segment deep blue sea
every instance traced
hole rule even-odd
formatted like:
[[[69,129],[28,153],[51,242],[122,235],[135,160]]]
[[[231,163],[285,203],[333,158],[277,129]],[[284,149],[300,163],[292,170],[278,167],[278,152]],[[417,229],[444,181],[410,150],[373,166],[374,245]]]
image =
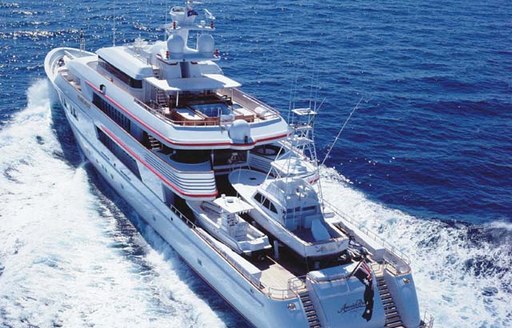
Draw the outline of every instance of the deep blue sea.
[[[206,7],[217,17],[216,43],[222,54],[224,73],[242,82],[244,90],[273,105],[287,115],[291,91],[297,90],[295,98],[306,100],[313,96],[323,102],[316,123],[316,141],[320,160],[324,158],[340,128],[356,104],[360,103],[326,161],[322,171],[325,193],[337,206],[404,251],[411,258],[421,309],[434,315],[437,327],[512,327],[512,32],[512,0],[356,1],[245,1],[221,0],[204,2],[199,8]],[[166,14],[173,3],[161,0],[104,2],[37,1],[0,1],[0,327],[223,327],[240,327],[249,325],[186,266],[182,259],[118,197],[82,158],[59,106],[52,106],[52,93],[45,79],[43,61],[47,52],[57,46],[78,47],[79,30],[84,29],[88,51],[112,44],[112,19],[116,19],[118,43],[131,43],[138,35],[147,40],[162,39]]]

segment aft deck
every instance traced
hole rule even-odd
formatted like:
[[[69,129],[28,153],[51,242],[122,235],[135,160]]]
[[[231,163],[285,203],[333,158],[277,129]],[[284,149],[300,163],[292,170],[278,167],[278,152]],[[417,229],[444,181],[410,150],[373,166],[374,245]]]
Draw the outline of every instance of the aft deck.
[[[173,124],[191,126],[213,126],[226,124],[238,120],[243,120],[249,123],[265,121],[280,117],[278,111],[237,89],[222,89],[215,92],[186,94],[167,97],[164,95],[158,96],[156,100],[145,102],[135,98],[136,103],[161,118]]]

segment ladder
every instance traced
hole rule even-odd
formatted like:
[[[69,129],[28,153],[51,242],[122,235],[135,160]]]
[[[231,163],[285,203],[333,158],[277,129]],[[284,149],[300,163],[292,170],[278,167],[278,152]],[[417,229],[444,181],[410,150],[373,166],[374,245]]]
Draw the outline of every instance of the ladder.
[[[156,92],[156,103],[159,105],[167,106],[167,101],[168,99],[166,93],[162,90],[158,88],[155,88]],[[153,68],[153,74],[155,78],[160,79],[160,70],[157,68]]]
[[[150,147],[152,150],[157,150],[161,149],[162,146],[160,141],[159,141],[151,135],[148,134],[148,138]]]
[[[389,291],[387,285],[383,276],[376,276],[378,285],[378,288],[383,305],[385,313],[385,328],[405,328],[390,292]]]
[[[158,105],[161,105],[166,106],[167,104],[167,97],[164,91],[160,89],[157,88],[156,91],[156,101]]]
[[[296,108],[291,110],[291,118],[290,125],[293,129],[293,134],[290,139],[290,142],[293,148],[300,154],[307,156],[317,166],[317,157],[314,140],[314,134],[313,130],[314,126],[314,122],[317,112],[309,106],[305,108]]]
[[[308,324],[310,328],[321,328],[321,325],[315,309],[313,304],[309,296],[309,292],[306,289],[298,293],[298,295],[304,307],[304,312],[305,310],[307,321],[308,319]]]

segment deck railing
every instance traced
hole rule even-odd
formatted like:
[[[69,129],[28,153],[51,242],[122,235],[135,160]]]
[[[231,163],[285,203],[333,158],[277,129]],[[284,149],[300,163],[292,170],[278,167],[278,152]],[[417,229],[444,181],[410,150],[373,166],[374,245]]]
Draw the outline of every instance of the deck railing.
[[[180,211],[174,206],[170,205],[171,211],[175,214],[184,222],[195,231],[198,236],[202,239],[215,251],[229,263],[237,271],[256,288],[260,290],[264,290],[264,287],[259,280],[257,280],[249,273],[238,263],[231,258],[225,251],[220,248],[199,230],[196,224],[189,219]]]
[[[289,299],[296,298],[298,290],[305,288],[305,282],[306,276],[302,276],[293,278],[288,281],[288,285],[286,289],[282,289],[265,286],[257,279],[243,268],[243,267],[229,256],[226,252],[215,245],[209,238],[199,231],[197,226],[180,211],[175,206],[171,205],[170,208],[180,219],[193,229],[196,230],[197,235],[203,239],[214,250],[232,266],[238,272],[257,289],[263,291],[270,297],[274,299],[280,299],[284,300]],[[404,259],[404,261],[408,261],[406,256],[374,233],[367,229],[366,228],[363,232],[373,239],[382,243],[386,248],[389,247],[394,250],[388,250],[391,252],[396,256],[398,256]],[[355,223],[346,216],[337,211],[330,203],[331,210],[333,210],[340,217],[357,227]],[[397,264],[385,258],[385,267],[391,269],[396,269]],[[338,277],[334,280],[346,280],[353,274],[346,274],[348,275]],[[430,328],[432,325],[426,325],[425,328]],[[403,273],[403,271],[398,270],[398,273]],[[402,254],[402,255],[394,254],[394,252]],[[433,321],[433,319],[429,316],[429,320]]]
[[[142,101],[137,98],[134,98],[134,102],[136,103],[152,114],[169,123],[177,125],[188,126],[216,126],[220,124],[220,118],[210,118],[202,120],[188,120],[184,121],[174,120],[166,116],[165,109],[166,111],[166,107],[158,107],[154,108]]]
[[[386,241],[375,233],[367,228],[358,224],[353,220],[349,216],[338,209],[328,201],[324,200],[324,202],[328,205],[330,210],[341,219],[351,224],[358,229],[368,237],[382,246],[389,252],[397,258],[402,260],[409,266],[411,262],[408,256],[400,250]],[[395,269],[401,269],[403,268],[397,268],[398,263],[388,256],[384,255],[384,260],[395,267]],[[403,273],[401,270],[399,272]]]
[[[247,94],[238,89],[231,89],[225,90],[223,89],[218,91],[219,96],[225,96],[232,97],[235,102],[239,104],[244,108],[253,113],[255,118],[256,117],[262,120],[268,120],[280,117],[280,113],[275,109],[270,106]],[[229,120],[224,120],[219,117],[206,117],[196,120],[176,120],[166,116],[170,114],[170,108],[159,105],[158,103],[156,107],[151,106],[137,98],[134,98],[134,102],[141,106],[146,110],[163,120],[176,125],[189,126],[218,126],[230,122]],[[235,118],[247,119],[245,115],[235,115]]]
[[[223,89],[216,91],[223,96],[232,97],[232,100],[252,112],[261,119],[267,120],[268,119],[272,119],[280,116],[280,113],[274,108],[262,102],[256,98],[244,92],[239,89]],[[257,109],[259,107],[266,112],[258,113]]]

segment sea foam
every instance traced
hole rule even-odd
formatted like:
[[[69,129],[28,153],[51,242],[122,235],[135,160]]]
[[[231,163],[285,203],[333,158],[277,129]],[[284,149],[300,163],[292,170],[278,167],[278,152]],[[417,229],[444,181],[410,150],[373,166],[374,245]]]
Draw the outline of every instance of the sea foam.
[[[220,327],[225,325],[211,306],[192,290],[197,282],[190,282],[183,276],[195,277],[177,255],[148,227],[143,230],[144,237],[154,244],[155,251],[149,247],[135,260],[136,256],[129,256],[131,248],[148,246],[137,232],[127,241],[119,231],[119,222],[126,219],[121,211],[113,209],[92,183],[84,165],[73,166],[63,156],[63,151],[52,126],[50,91],[46,80],[38,80],[27,90],[28,105],[0,130],[0,193],[1,205],[0,210],[0,326],[25,327],[31,325],[46,327],[54,326],[76,327],[93,325],[103,327],[137,326],[166,327]],[[221,311],[220,315],[229,323],[230,317]]]
[[[512,323],[512,311],[510,307],[510,300],[512,296],[512,275],[509,268],[512,260],[512,237],[510,233],[510,225],[506,223],[496,223],[479,226],[453,222],[445,222],[433,219],[420,219],[370,200],[362,193],[356,190],[335,170],[324,168],[322,172],[322,189],[326,199],[359,224],[358,225],[378,234],[383,239],[406,254],[411,263],[421,309],[430,313],[435,319],[436,326],[445,327],[509,327]]]
[[[52,93],[45,80],[39,80],[28,89],[28,106],[13,116],[12,120],[0,130],[0,257],[0,324],[17,327],[62,325],[66,327],[93,325],[107,327],[128,326],[175,327],[190,326],[199,327],[242,326],[244,322],[186,266],[183,260],[148,226],[139,220],[136,214],[125,206],[123,201],[97,179],[87,164],[74,165],[67,160],[56,134],[51,115]],[[440,327],[505,327],[511,325],[512,316],[509,304],[511,297],[511,228],[507,222],[496,222],[480,226],[416,218],[368,199],[335,170],[322,168],[322,188],[324,196],[342,211],[407,254],[411,260],[421,308],[431,313]]]

